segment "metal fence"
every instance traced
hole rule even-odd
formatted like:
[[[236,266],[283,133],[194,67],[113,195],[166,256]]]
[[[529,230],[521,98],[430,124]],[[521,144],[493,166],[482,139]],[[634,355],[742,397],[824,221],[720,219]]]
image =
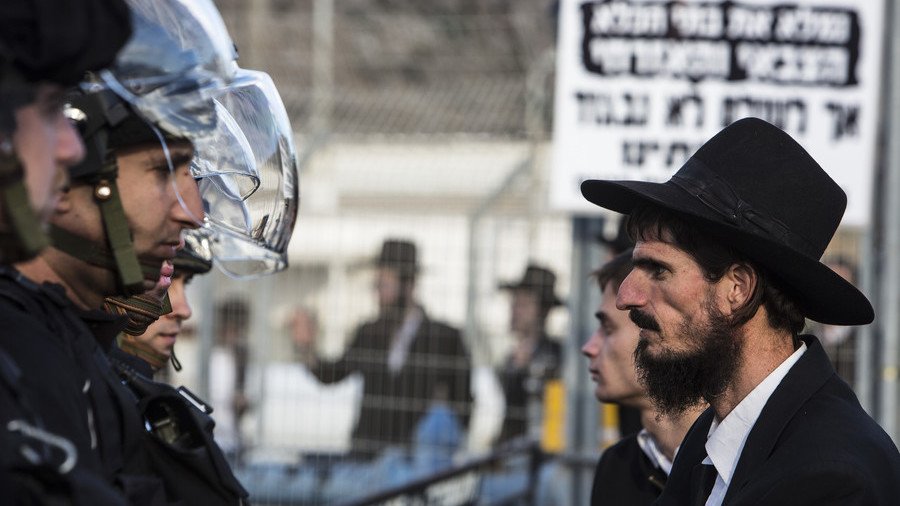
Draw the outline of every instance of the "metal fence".
[[[381,453],[377,466],[364,467],[345,460],[359,413],[361,386],[353,379],[327,386],[317,380],[315,367],[345,355],[357,327],[378,313],[373,262],[385,238],[404,238],[416,243],[421,264],[415,294],[429,315],[459,329],[471,358],[474,401],[465,439],[455,447],[449,465],[466,465],[456,478],[474,469],[479,479],[504,469],[494,452],[505,409],[497,377],[514,343],[509,327],[510,297],[499,285],[518,278],[531,261],[556,271],[556,290],[568,303],[550,313],[547,331],[561,343],[564,424],[556,429],[568,454],[596,456],[602,443],[615,439],[617,425],[594,400],[579,345],[592,331],[599,294],[588,276],[606,254],[595,238],[605,225],[601,218],[574,218],[548,210],[547,184],[550,165],[555,3],[548,0],[218,0],[218,4],[237,43],[242,66],[271,72],[291,116],[301,157],[301,212],[290,250],[290,269],[274,277],[235,282],[216,272],[194,280],[188,290],[195,312],[176,349],[186,369],[171,380],[191,386],[216,408],[217,433],[249,490],[267,504],[327,504],[348,501],[392,487],[432,483],[410,453]],[[862,328],[848,359],[857,364],[852,377],[870,410],[875,403],[877,334]],[[591,466],[560,466],[556,480],[566,484],[564,493],[545,495],[544,504],[586,504],[590,486]],[[826,256],[845,257],[862,265],[871,255],[871,235],[862,231],[842,229]],[[224,315],[238,312],[247,315],[237,346],[220,338]],[[865,290],[875,290],[875,277],[864,267],[859,280]],[[508,488],[530,473],[510,473]]]

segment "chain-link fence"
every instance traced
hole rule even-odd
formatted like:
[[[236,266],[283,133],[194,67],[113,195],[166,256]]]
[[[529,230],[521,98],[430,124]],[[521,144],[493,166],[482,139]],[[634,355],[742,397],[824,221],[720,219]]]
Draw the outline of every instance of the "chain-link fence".
[[[614,410],[597,406],[578,346],[590,333],[599,292],[588,276],[605,255],[595,235],[603,227],[601,219],[576,220],[547,208],[556,12],[554,2],[498,0],[218,0],[218,4],[237,43],[242,66],[269,71],[282,94],[296,133],[302,171],[300,216],[290,248],[290,269],[274,277],[234,282],[217,272],[195,279],[188,292],[195,312],[176,349],[186,370],[171,375],[174,382],[191,384],[215,409],[216,435],[257,504],[327,504],[343,502],[424,478],[455,463],[490,454],[506,437],[504,420],[519,417],[518,434],[541,441],[545,449],[570,455],[558,462],[593,462],[603,443],[616,439],[619,421]],[[488,504],[530,488],[528,497],[545,504],[585,504],[591,466],[561,465],[531,469],[532,459],[486,460],[490,465],[453,483],[476,491],[469,499]],[[551,270],[557,278],[551,289],[564,304],[547,307],[546,335],[557,370],[522,366],[518,379],[508,379],[518,354],[535,358],[514,318],[515,287],[522,283],[529,263]],[[421,311],[396,315],[383,276],[385,241],[396,239],[415,247],[412,291],[400,278],[396,291]],[[833,256],[859,261],[862,242],[859,232],[844,231],[831,249]],[[434,346],[414,347],[422,328]],[[856,347],[850,347],[847,361],[856,361]]]

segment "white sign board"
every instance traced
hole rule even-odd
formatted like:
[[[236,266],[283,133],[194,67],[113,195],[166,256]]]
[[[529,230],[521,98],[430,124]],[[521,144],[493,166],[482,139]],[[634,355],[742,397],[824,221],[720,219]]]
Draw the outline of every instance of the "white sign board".
[[[704,141],[732,122],[743,117],[756,116],[783,128],[805,147],[849,196],[844,225],[865,225],[869,222],[879,115],[884,0],[763,0],[717,1],[615,0],[560,0],[560,10],[551,205],[577,214],[601,211],[581,197],[579,186],[584,179],[629,179],[665,182]]]

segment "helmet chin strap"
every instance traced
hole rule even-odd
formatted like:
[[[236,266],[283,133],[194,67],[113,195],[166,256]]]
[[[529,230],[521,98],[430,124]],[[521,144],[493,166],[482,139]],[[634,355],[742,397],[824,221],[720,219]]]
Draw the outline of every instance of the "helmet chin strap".
[[[125,295],[136,295],[145,292],[143,283],[144,277],[134,247],[129,226],[127,222],[116,182],[118,168],[114,162],[104,164],[104,168],[99,174],[99,179],[94,186],[94,197],[100,209],[106,233],[106,238],[114,259],[121,286]]]
[[[112,251],[105,245],[94,243],[88,239],[51,224],[48,231],[53,246],[63,252],[79,259],[91,265],[114,271],[119,275],[120,293],[125,296],[136,295],[146,291],[143,285],[143,279],[159,275],[160,264],[139,263],[137,258],[135,257],[140,278],[133,286],[136,291],[131,293],[126,293],[123,284],[116,258]]]
[[[48,240],[45,234],[40,220],[32,208],[29,199],[28,193],[23,180],[24,174],[20,162],[10,148],[0,148],[0,194],[6,229],[0,232],[0,261],[6,264],[22,261],[32,258],[48,245]]]

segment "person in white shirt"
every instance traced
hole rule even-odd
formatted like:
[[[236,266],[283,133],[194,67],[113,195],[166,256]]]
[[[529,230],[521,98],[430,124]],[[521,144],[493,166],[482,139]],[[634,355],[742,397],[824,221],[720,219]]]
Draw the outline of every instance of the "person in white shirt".
[[[895,504],[900,494],[900,454],[888,435],[865,413],[849,386],[837,376],[817,338],[801,334],[806,318],[826,324],[863,326],[874,319],[873,307],[860,291],[819,261],[841,220],[846,203],[846,194],[796,141],[777,127],[757,118],[746,118],[731,124],[708,141],[665,183],[589,180],[582,183],[582,194],[594,204],[629,215],[628,231],[637,240],[632,259],[635,267],[619,288],[616,302],[642,330],[635,354],[639,375],[656,407],[665,414],[681,413],[703,398],[711,405],[690,429],[678,452],[664,492],[656,504],[756,505]]]
[[[598,328],[580,350],[588,358],[591,377],[596,384],[595,395],[599,401],[615,403],[639,410],[643,428],[638,432],[631,434],[604,451],[596,468],[591,497],[591,505],[651,505],[663,490],[679,445],[696,418],[708,406],[704,402],[673,416],[664,415],[655,409],[646,391],[639,381],[634,362],[634,351],[638,342],[640,329],[628,318],[628,312],[617,309],[615,303],[617,293],[622,282],[632,269],[632,249],[627,249],[609,261],[594,273],[602,293],[601,302],[596,313]]]

